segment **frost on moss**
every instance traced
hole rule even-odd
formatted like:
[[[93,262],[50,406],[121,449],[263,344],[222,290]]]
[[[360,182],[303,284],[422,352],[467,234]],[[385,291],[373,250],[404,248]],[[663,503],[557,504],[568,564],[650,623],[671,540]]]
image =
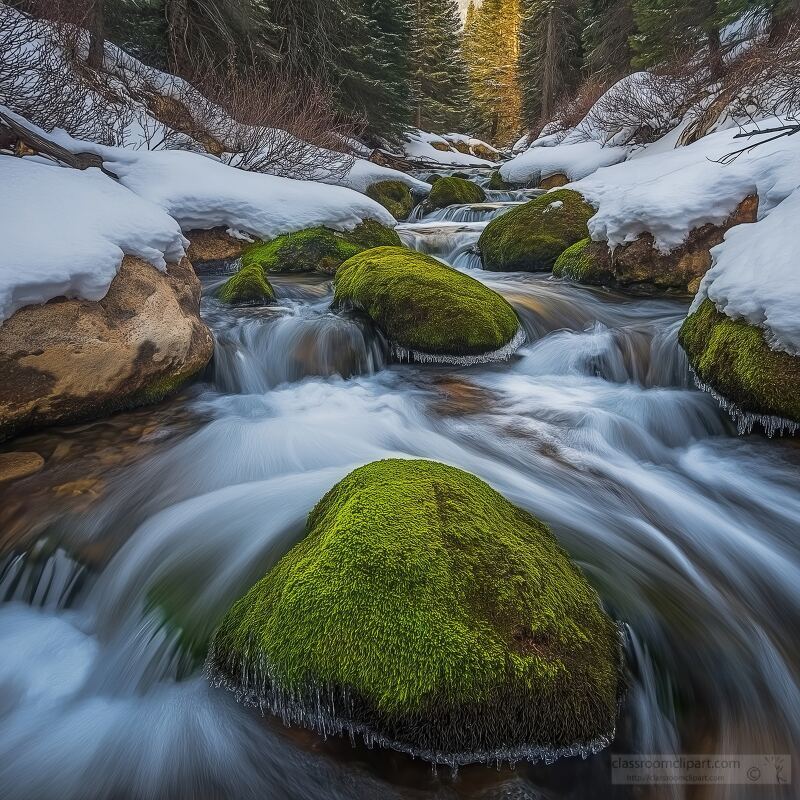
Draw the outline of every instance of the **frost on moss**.
[[[595,214],[594,210],[579,193],[572,190],[563,189],[546,193],[529,202],[515,208],[490,222],[481,234],[478,244],[485,269],[500,271],[549,271],[559,256],[567,247],[589,236],[587,222]]]
[[[217,292],[217,297],[225,303],[239,305],[263,304],[272,302],[275,298],[274,292],[260,264],[254,262],[246,263],[243,259],[240,267],[236,273],[223,284]]]
[[[266,271],[274,273],[320,271],[332,273],[346,260],[364,249],[380,246],[399,246],[401,242],[396,232],[374,220],[365,220],[351,231],[337,231],[321,226],[279,236],[268,242],[254,244],[247,249],[241,258],[244,266],[256,264]]]
[[[403,247],[383,247],[365,251],[351,258],[341,266],[336,276],[334,306],[345,310],[357,309],[371,318],[396,348],[425,360],[425,355],[458,356],[475,356],[502,349],[518,337],[520,326],[515,312],[504,298],[478,281],[428,256]]]
[[[679,340],[699,381],[719,395],[727,403],[735,418],[740,414],[763,418],[778,418],[800,424],[800,358],[784,352],[771,350],[760,329],[742,320],[733,320],[718,311],[711,300],[706,299],[693,314],[689,315],[681,327]],[[774,429],[785,427],[792,429],[793,425],[781,426],[763,419]]]
[[[482,188],[473,182],[456,176],[442,177],[434,184],[428,197],[424,202],[424,210],[428,212],[456,204],[472,204],[484,202],[486,198],[485,193]]]
[[[388,180],[375,183],[369,186],[366,191],[366,195],[383,206],[398,220],[403,220],[407,219],[413,207],[413,198],[409,187],[401,181],[395,180]]]
[[[613,277],[605,263],[594,255],[591,239],[585,238],[570,246],[559,255],[553,267],[553,276],[561,278],[565,278],[586,284],[604,284],[610,282]]]
[[[515,506],[474,475],[433,461],[393,459],[371,463],[352,472],[329,491],[310,514],[305,538],[231,608],[213,638],[208,664],[212,679],[236,691],[241,699],[281,715],[287,724],[301,723],[320,732],[361,732],[366,739],[443,763],[543,757],[603,746],[614,732],[621,650],[616,627],[600,606],[598,597],[543,523]]]

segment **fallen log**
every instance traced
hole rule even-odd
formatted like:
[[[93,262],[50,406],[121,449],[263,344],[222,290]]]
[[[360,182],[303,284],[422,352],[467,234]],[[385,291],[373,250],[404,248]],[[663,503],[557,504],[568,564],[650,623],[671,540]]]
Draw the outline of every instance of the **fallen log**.
[[[73,168],[82,170],[92,167],[96,167],[111,178],[118,179],[117,175],[105,168],[101,157],[93,153],[73,153],[37,132],[27,127],[6,113],[0,111],[0,149],[7,149],[12,150],[18,155],[38,154],[52,159]]]

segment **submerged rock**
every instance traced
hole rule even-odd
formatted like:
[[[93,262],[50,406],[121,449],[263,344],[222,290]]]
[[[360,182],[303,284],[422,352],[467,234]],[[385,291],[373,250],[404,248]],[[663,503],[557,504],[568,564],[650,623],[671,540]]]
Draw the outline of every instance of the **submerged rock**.
[[[242,256],[243,268],[259,267],[263,271],[274,273],[320,271],[333,274],[345,260],[365,249],[382,246],[400,246],[401,242],[397,232],[374,220],[366,220],[350,231],[339,231],[320,226],[282,235],[268,242],[255,244],[249,247]]]
[[[712,391],[737,421],[741,432],[748,432],[754,423],[762,424],[769,434],[779,431],[794,432],[800,424],[800,357],[770,348],[761,329],[742,320],[734,320],[719,312],[711,300],[705,299],[695,311],[687,317],[680,330],[679,341],[686,352],[695,375],[702,388]]]
[[[424,211],[429,212],[452,205],[471,204],[484,202],[486,198],[485,193],[482,188],[473,182],[456,176],[442,178],[435,182],[428,197],[424,202]]]
[[[616,626],[600,607],[599,598],[544,524],[515,506],[472,474],[432,461],[395,459],[371,463],[352,472],[327,493],[308,517],[306,536],[230,609],[213,638],[207,663],[211,680],[236,692],[240,700],[277,714],[288,724],[300,724],[323,733],[347,731],[364,735],[365,740],[445,764],[533,759],[598,750],[613,737],[619,692],[620,642]]]
[[[217,291],[217,296],[222,302],[233,305],[261,305],[274,302],[275,298],[274,291],[265,274],[263,267],[258,263],[254,261],[247,263],[242,260],[236,273],[229,278]]]
[[[400,180],[379,181],[369,186],[365,192],[367,196],[379,203],[385,208],[398,220],[403,220],[407,219],[413,207],[413,199],[410,187]]]
[[[514,310],[503,297],[476,280],[431,257],[403,247],[383,247],[365,251],[351,258],[341,266],[336,276],[334,306],[344,310],[356,309],[366,314],[385,334],[398,358],[447,363],[474,363],[509,357],[525,339]]]
[[[492,220],[486,227],[479,238],[478,245],[485,269],[500,271],[547,271],[551,269],[559,255],[571,245],[589,236],[587,222],[595,214],[594,210],[579,193],[572,190],[562,189],[544,194]]]
[[[213,340],[199,313],[200,284],[188,259],[168,266],[165,274],[138,258],[126,256],[105,297],[98,301],[59,298],[45,304],[21,308],[0,327],[0,439],[36,427],[100,417],[117,410],[158,402],[204,368],[213,353]]]

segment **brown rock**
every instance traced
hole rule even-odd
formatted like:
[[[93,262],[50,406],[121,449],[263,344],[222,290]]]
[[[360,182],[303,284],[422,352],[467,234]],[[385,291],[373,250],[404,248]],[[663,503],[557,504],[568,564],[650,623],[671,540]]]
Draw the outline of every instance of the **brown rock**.
[[[190,242],[188,257],[193,264],[198,264],[210,261],[218,261],[238,258],[249,243],[245,240],[236,238],[227,233],[226,228],[219,227],[208,230],[194,230],[184,234]]]
[[[605,242],[595,242],[590,245],[589,254],[602,269],[607,269],[613,276],[610,284],[620,288],[647,293],[655,293],[667,291],[694,294],[699,286],[700,280],[711,265],[710,249],[723,241],[724,233],[734,225],[756,221],[758,206],[758,196],[752,195],[745,198],[727,220],[720,225],[705,225],[690,232],[685,243],[678,248],[664,255],[656,249],[653,236],[648,233],[640,235],[635,241],[618,247],[610,252]]]
[[[44,465],[44,458],[36,452],[9,452],[7,453],[0,453],[0,483],[17,479],[29,476],[41,470]]]
[[[542,179],[539,184],[540,189],[548,190],[566,185],[570,182],[568,177],[562,173],[556,173],[554,174]]]
[[[102,416],[116,410],[157,402],[205,367],[211,356],[214,344],[210,333],[199,317],[200,284],[188,259],[169,266],[165,274],[140,259],[126,256],[104,299],[96,301],[57,299],[43,305],[23,307],[0,326],[0,440],[27,429]]]

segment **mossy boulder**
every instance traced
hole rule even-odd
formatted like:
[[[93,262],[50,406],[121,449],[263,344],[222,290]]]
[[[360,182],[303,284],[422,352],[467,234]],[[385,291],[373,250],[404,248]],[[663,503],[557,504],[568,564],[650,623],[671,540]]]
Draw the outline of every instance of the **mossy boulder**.
[[[380,204],[385,208],[398,220],[403,220],[407,219],[413,207],[413,198],[409,186],[398,180],[388,180],[375,183],[369,186],[366,191],[366,195]]]
[[[487,186],[487,188],[491,190],[507,190],[511,188],[511,185],[505,182],[498,170],[494,170],[491,174]]]
[[[711,300],[705,299],[693,314],[689,315],[680,329],[679,340],[698,379],[734,407],[730,408],[739,419],[743,414],[765,417],[776,417],[800,424],[800,358],[781,351],[771,349],[761,329],[742,320],[734,320],[719,312]],[[771,429],[775,427],[775,421],[761,420]]]
[[[551,271],[558,256],[571,245],[589,236],[587,224],[595,212],[579,193],[572,190],[563,189],[546,193],[492,220],[483,231],[478,242],[484,268],[497,271]]]
[[[448,363],[467,363],[509,356],[523,339],[518,319],[513,309],[504,298],[481,283],[431,257],[403,247],[383,247],[364,251],[345,262],[336,274],[334,306],[344,310],[356,309],[370,317],[391,343],[398,358]]]
[[[426,182],[432,185],[443,178],[442,174],[435,174],[435,173],[430,175],[426,178]]]
[[[442,178],[434,184],[428,197],[424,202],[424,208],[426,212],[458,204],[471,204],[484,202],[486,198],[484,190],[473,182],[459,177],[450,176]]]
[[[345,260],[365,249],[381,246],[398,246],[402,243],[396,232],[374,220],[365,220],[351,231],[338,231],[321,226],[282,235],[268,242],[255,244],[249,247],[242,256],[243,266],[247,267],[256,264],[269,273],[306,272],[315,270],[333,274]]]
[[[565,278],[585,284],[605,285],[613,282],[614,276],[608,259],[599,257],[598,248],[607,248],[606,243],[593,243],[590,238],[585,238],[567,248],[557,259],[553,267],[553,277]]]
[[[556,757],[572,746],[604,745],[613,734],[618,697],[620,646],[616,626],[600,607],[599,598],[544,524],[510,502],[472,474],[432,461],[395,459],[371,463],[352,472],[329,491],[309,515],[305,537],[230,609],[213,638],[207,665],[213,681],[236,691],[241,699],[281,715],[287,724],[298,723],[322,732],[350,730],[378,743],[443,764],[532,757],[534,748],[545,748]]]
[[[245,264],[244,256],[241,265],[236,273],[225,282],[217,291],[217,296],[222,302],[233,305],[254,305],[267,304],[275,300],[273,288],[267,279],[264,270],[260,264],[254,261]]]

